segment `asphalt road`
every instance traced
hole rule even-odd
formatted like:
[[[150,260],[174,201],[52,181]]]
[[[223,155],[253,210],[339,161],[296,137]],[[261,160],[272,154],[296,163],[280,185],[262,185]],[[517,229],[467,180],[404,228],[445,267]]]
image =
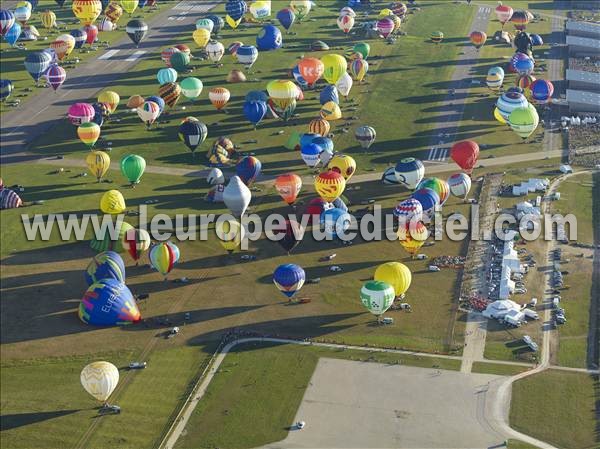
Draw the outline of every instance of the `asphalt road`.
[[[37,92],[35,98],[25,103],[20,107],[3,114],[0,129],[1,140],[0,159],[1,164],[38,159],[40,156],[27,154],[30,143],[49,129],[59,120],[63,119],[70,104],[80,101],[87,102],[97,96],[98,92],[109,87],[129,72],[144,58],[158,58],[162,48],[167,46],[187,28],[192,33],[195,28],[195,20],[218,4],[220,0],[204,0],[202,1],[183,1],[173,4],[172,8],[159,13],[148,22],[149,32],[137,49],[127,36],[107,49],[98,50],[97,56],[68,71],[66,82],[57,92],[47,89]]]

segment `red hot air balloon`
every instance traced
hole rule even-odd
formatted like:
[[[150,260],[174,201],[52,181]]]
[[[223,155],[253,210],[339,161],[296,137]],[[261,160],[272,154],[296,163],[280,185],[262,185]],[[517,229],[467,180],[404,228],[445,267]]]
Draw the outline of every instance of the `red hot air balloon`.
[[[298,69],[301,75],[310,85],[314,85],[323,75],[324,69],[324,64],[317,58],[303,58],[298,64]]]
[[[459,167],[463,169],[466,173],[471,174],[475,165],[477,162],[479,154],[479,145],[473,141],[463,141],[454,144],[451,149],[450,156]]]
[[[471,42],[475,47],[476,49],[480,49],[485,43],[487,39],[487,36],[485,32],[479,31],[475,31],[471,32],[469,37]]]
[[[279,194],[288,205],[292,205],[296,200],[302,186],[302,182],[301,178],[297,175],[293,173],[286,173],[288,174],[283,174],[277,177],[275,183],[275,188]]]
[[[513,14],[513,8],[507,5],[502,5],[501,3],[496,7],[495,12],[498,19],[502,25],[502,29],[506,23],[510,20]]]

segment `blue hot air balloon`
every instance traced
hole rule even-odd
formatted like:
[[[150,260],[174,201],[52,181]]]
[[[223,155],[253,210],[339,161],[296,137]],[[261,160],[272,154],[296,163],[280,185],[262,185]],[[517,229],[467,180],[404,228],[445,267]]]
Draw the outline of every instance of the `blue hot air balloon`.
[[[438,194],[432,189],[428,188],[424,188],[418,190],[413,193],[411,197],[415,199],[421,203],[423,209],[423,213],[430,218],[433,217],[435,210],[435,206],[440,204],[440,198]]]
[[[239,178],[247,185],[251,185],[256,179],[260,174],[262,166],[261,162],[255,157],[251,156],[245,156],[237,163],[236,168],[236,173]]]
[[[531,34],[530,37],[531,37],[532,45],[534,46],[538,46],[545,45],[541,36],[537,34]]]
[[[213,28],[212,32],[214,35],[218,34],[220,30],[224,27],[224,21],[220,16],[216,15],[210,15],[206,17],[211,20],[213,23]]]
[[[245,102],[268,102],[268,95],[263,91],[254,90],[249,92],[248,92],[245,97]]]
[[[236,57],[239,63],[243,64],[248,67],[250,67],[255,63],[257,59],[259,54],[258,50],[255,46],[251,45],[241,45],[236,52]]]
[[[301,156],[303,160],[307,165],[307,166],[312,168],[316,166],[320,161],[320,156],[323,151],[321,147],[313,143],[309,143],[309,144],[301,146]]]
[[[331,203],[333,206],[335,208],[343,210],[344,212],[348,212],[348,207],[345,203],[341,198],[342,197],[338,197]]]
[[[323,211],[320,218],[321,227],[328,238],[334,238],[341,235],[350,227],[351,221],[351,217],[348,212],[341,208],[336,207]]]
[[[339,104],[339,95],[336,86],[332,85],[328,85],[321,91],[320,96],[320,101],[321,105],[323,105],[328,102],[332,101],[336,103],[337,104]]]
[[[309,84],[302,76],[299,69],[299,68],[297,64],[292,70],[292,74],[296,82],[303,88],[305,88],[309,86]]]
[[[273,274],[273,281],[277,288],[286,296],[290,298],[301,289],[305,281],[306,277],[305,271],[299,266],[295,264],[284,264],[277,267]]]
[[[248,9],[246,2],[241,0],[228,0],[228,1],[225,7],[227,15],[229,15],[232,19],[236,21],[242,18],[246,13]]]
[[[84,30],[80,29],[75,29],[71,31],[70,30],[70,34],[75,40],[75,48],[78,49],[83,47],[83,46],[86,42],[87,38],[87,34]]]
[[[313,143],[316,138],[321,137],[317,134],[311,133],[305,133],[300,137],[300,141],[299,144],[301,148],[312,143]]]
[[[255,127],[261,122],[265,115],[267,111],[267,106],[266,102],[261,101],[259,102],[245,102],[243,106],[243,110],[246,117]]]
[[[261,30],[258,35],[256,39],[256,46],[259,51],[266,51],[278,49],[282,46],[282,35],[280,31],[276,26],[272,25],[265,25]]]
[[[21,34],[21,30],[22,30],[21,26],[19,23],[15,22],[4,36],[5,40],[12,46],[15,46],[16,42],[18,41]]]
[[[39,51],[41,52],[32,52],[27,55],[24,62],[25,67],[28,72],[33,79],[37,82],[42,75],[48,68],[52,60],[50,54],[45,52]]]
[[[138,322],[142,319],[135,300],[129,288],[123,283],[114,279],[101,279],[90,286],[82,298],[79,308],[79,316],[83,323],[100,326],[108,326],[128,324]]]
[[[0,36],[4,36],[9,30],[15,22],[15,18],[13,12],[7,9],[0,9]]]
[[[0,100],[4,100],[9,97],[10,97],[14,88],[12,81],[11,81],[7,79],[0,79]]]
[[[89,286],[103,279],[113,279],[120,282],[125,282],[126,277],[125,270],[125,265],[121,256],[117,253],[113,251],[106,251],[98,254],[91,260],[84,274],[86,282]]]
[[[161,97],[157,96],[151,96],[145,99],[148,101],[155,102],[159,107],[160,113],[162,113],[164,109],[165,105],[165,102]]]
[[[177,71],[175,69],[171,68],[161,68],[157,73],[157,80],[160,85],[162,85],[168,83],[174,83],[177,81],[178,75]]]
[[[312,140],[312,143],[314,143],[320,146],[323,150],[324,151],[333,155],[334,151],[334,144],[331,138],[318,136]]]
[[[285,30],[288,31],[291,27],[295,21],[296,16],[292,8],[284,8],[277,13],[276,17],[277,19]]]
[[[190,120],[182,123],[179,128],[179,137],[186,145],[193,154],[196,148],[204,142],[208,134],[208,130],[205,124],[199,121]]]
[[[96,123],[100,128],[103,124],[104,116],[104,109],[102,104],[100,103],[95,103],[92,105],[94,109],[94,117],[92,118],[92,122]]]

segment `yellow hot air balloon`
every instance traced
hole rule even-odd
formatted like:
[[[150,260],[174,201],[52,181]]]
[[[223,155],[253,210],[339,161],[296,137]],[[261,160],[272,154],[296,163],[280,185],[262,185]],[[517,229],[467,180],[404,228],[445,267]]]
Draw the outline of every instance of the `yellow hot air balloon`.
[[[353,175],[356,170],[356,163],[354,159],[350,156],[341,154],[336,154],[327,165],[328,169],[339,172],[344,178],[347,182]]]
[[[50,44],[50,48],[54,50],[59,60],[63,61],[62,60],[72,52],[75,46],[75,41],[74,37],[69,34],[61,34]]]
[[[72,9],[73,13],[80,21],[84,25],[91,25],[97,19],[100,14],[102,10],[102,2],[99,0],[73,0]]]
[[[121,5],[124,11],[131,15],[137,8],[139,4],[139,0],[121,0]]]
[[[403,295],[409,289],[412,279],[412,275],[410,269],[404,264],[397,262],[388,262],[377,267],[374,276],[374,280],[386,282],[391,285],[394,289],[396,297]]]
[[[328,202],[332,202],[340,196],[343,192],[345,190],[346,182],[341,174],[332,170],[319,174],[315,179],[315,190],[324,201]]]
[[[78,136],[82,142],[91,148],[95,145],[101,133],[101,129],[99,125],[93,122],[85,122],[78,126],[77,131]]]
[[[211,35],[210,31],[204,28],[198,28],[200,29],[196,29],[193,33],[193,38],[195,42],[198,47],[202,48],[206,47],[206,46],[210,40]]]
[[[397,234],[400,243],[407,252],[413,257],[424,244],[430,233],[422,222],[414,222],[410,221],[406,226],[400,226],[397,232]]]
[[[45,10],[41,15],[41,20],[42,24],[46,29],[50,29],[56,26],[56,16],[54,12],[53,11]]]
[[[267,84],[267,91],[272,101],[281,109],[285,109],[295,101],[298,94],[298,88],[292,81],[286,80],[273,80]]]
[[[101,178],[105,175],[108,170],[110,166],[110,159],[109,155],[105,152],[101,151],[91,151],[86,157],[86,163],[90,172],[97,178],[98,182],[100,182]]]
[[[335,85],[343,74],[346,73],[347,67],[347,63],[346,59],[342,56],[337,54],[327,54],[320,59],[324,67],[323,78],[329,83]]]
[[[112,91],[103,91],[98,97],[98,102],[108,104],[109,108],[109,112],[112,113],[116,110],[120,101],[120,96],[116,92]]]
[[[105,193],[102,197],[100,203],[100,208],[103,213],[108,214],[116,215],[124,212],[126,208],[125,200],[122,194],[117,190],[110,190]]]
[[[242,18],[240,18],[236,20],[231,17],[232,16],[226,15],[225,21],[231,28],[235,30],[239,25],[241,22]]]
[[[119,370],[112,364],[105,361],[98,361],[89,364],[82,369],[80,376],[80,380],[84,389],[97,400],[105,403],[115,389],[119,380]]]
[[[222,246],[230,254],[238,248],[244,238],[245,233],[244,228],[240,223],[234,220],[223,220],[221,221],[217,221],[215,228],[216,235],[219,239]]]
[[[394,14],[392,10],[387,8],[383,9],[379,12],[379,19],[381,19]]]
[[[330,131],[330,125],[328,121],[322,118],[317,118],[312,120],[309,124],[309,133],[318,134],[322,136],[328,136]]]
[[[340,108],[338,104],[333,101],[330,101],[325,103],[322,107],[320,111],[320,116],[324,119],[328,121],[333,121],[338,120],[342,118],[342,113]]]
[[[494,116],[496,120],[503,124],[507,124],[506,120],[504,118],[501,114],[498,108],[495,108],[494,111]]]

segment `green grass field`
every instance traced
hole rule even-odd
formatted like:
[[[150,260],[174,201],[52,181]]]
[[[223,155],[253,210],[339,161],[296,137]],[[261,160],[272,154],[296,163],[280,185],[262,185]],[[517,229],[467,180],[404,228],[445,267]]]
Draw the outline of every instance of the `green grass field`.
[[[598,446],[597,422],[595,414],[597,410],[595,402],[597,397],[598,387],[598,379],[582,373],[575,373],[552,370],[548,370],[542,373],[534,375],[518,381],[514,384],[511,403],[510,420],[511,426],[520,431],[543,440],[564,449],[588,449]]]
[[[494,374],[499,375],[512,376],[528,370],[530,368],[526,366],[506,365],[496,363],[488,362],[474,362],[473,365],[472,372],[476,373],[487,374]]]

